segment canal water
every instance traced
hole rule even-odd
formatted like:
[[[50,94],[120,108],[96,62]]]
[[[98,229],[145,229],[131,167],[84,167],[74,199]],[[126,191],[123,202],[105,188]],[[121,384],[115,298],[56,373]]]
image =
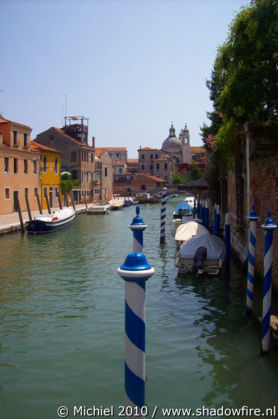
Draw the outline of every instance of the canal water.
[[[124,401],[124,282],[116,273],[117,267],[124,262],[126,255],[132,251],[132,234],[128,227],[135,214],[135,206],[107,215],[78,215],[71,226],[49,235],[33,236],[16,233],[0,237],[1,258],[0,265],[1,338],[0,343],[0,417],[4,419],[57,419],[58,406],[68,406],[69,418],[73,418],[73,406],[113,408],[117,418],[118,408]],[[172,213],[179,200],[172,199],[167,204],[166,243],[159,245],[160,227],[160,204],[141,205],[141,214],[148,227],[144,234],[144,250],[150,264],[155,267],[156,273],[146,284],[146,400],[150,418],[155,406],[159,406],[155,418],[163,418],[162,408],[239,408],[246,405],[252,408],[270,408],[277,404],[278,370],[278,354],[274,352],[264,358],[259,355],[260,334],[253,322],[245,317],[245,277],[233,264],[230,280],[213,278],[177,277],[175,262],[176,251]],[[208,411],[204,410],[203,417],[209,417]],[[221,409],[213,417],[221,417]]]

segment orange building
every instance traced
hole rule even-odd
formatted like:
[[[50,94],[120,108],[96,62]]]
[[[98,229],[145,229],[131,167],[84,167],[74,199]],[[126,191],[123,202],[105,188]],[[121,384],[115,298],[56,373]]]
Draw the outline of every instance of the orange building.
[[[34,211],[38,209],[36,194],[40,195],[40,154],[30,149],[30,139],[31,127],[5,119],[0,114],[0,204],[0,214],[8,214],[17,210],[17,199],[19,201],[22,212],[28,209],[27,208],[25,196],[27,196],[29,201],[30,209]]]

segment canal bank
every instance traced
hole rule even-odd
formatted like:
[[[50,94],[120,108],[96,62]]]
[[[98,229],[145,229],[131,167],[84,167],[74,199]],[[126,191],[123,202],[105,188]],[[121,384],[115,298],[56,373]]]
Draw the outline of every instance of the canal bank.
[[[1,327],[0,406],[3,417],[10,419],[20,419],[55,418],[59,406],[66,405],[69,409],[69,418],[73,418],[73,406],[116,407],[124,403],[124,284],[115,271],[133,248],[132,233],[128,227],[135,215],[135,207],[130,207],[104,216],[88,216],[81,213],[70,226],[56,233],[43,236],[13,234],[0,236],[1,253],[0,270]],[[175,263],[176,251],[172,218],[172,211],[177,204],[170,200],[167,204],[166,231],[166,242],[160,246],[160,204],[141,205],[141,215],[148,227],[144,233],[144,250],[150,264],[157,270],[146,286],[146,401],[150,410],[159,405],[157,418],[161,418],[161,408],[240,407],[246,405],[263,409],[271,407],[277,402],[278,352],[272,352],[266,357],[260,357],[260,335],[252,320],[245,317],[245,276],[232,261],[230,279],[177,277]]]

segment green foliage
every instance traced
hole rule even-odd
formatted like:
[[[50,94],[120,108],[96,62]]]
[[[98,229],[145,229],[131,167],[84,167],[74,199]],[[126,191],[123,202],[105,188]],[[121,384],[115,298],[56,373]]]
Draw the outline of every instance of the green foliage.
[[[70,179],[61,179],[61,189],[63,194],[66,193],[70,193],[74,185],[73,186],[73,181]]]
[[[181,173],[176,173],[175,175],[174,173],[172,180],[173,184],[180,184],[187,183],[189,180],[187,176]]]
[[[189,167],[189,171],[191,180],[196,180],[202,178],[203,176],[202,170],[200,168],[195,162],[192,162]]]
[[[210,151],[210,165],[207,175],[211,195],[220,195],[219,178],[225,176],[229,167],[229,163],[240,140],[239,134],[246,122],[257,127],[268,127],[264,131],[264,138],[271,138],[273,142],[278,141],[277,129],[278,124],[278,0],[252,0],[249,7],[242,8],[230,25],[228,37],[225,43],[219,47],[210,79],[207,83],[213,105],[214,111],[207,114],[210,125],[204,124],[201,130],[201,135],[206,148]],[[219,202],[216,198],[214,202]]]

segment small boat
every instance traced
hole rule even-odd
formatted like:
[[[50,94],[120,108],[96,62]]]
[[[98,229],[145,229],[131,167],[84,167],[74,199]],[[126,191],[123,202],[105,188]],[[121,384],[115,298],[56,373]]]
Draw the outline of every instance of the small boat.
[[[183,216],[192,216],[193,214],[192,208],[186,201],[179,203],[177,207],[175,209],[173,213],[173,219],[177,219],[182,220]]]
[[[184,202],[188,203],[192,210],[194,207],[194,197],[192,196],[187,196],[184,200]]]
[[[121,209],[124,205],[124,200],[122,199],[112,199],[114,200],[110,201],[111,205],[111,210],[117,210]]]
[[[210,234],[209,230],[201,224],[197,222],[193,221],[189,221],[189,222],[179,225],[176,231],[175,235],[175,239],[177,243],[178,247],[181,247],[182,245],[193,237],[198,236],[204,234]]]
[[[111,204],[109,203],[105,203],[107,204],[93,204],[89,206],[88,205],[87,212],[89,214],[107,214],[109,211],[111,207]]]
[[[176,261],[176,265],[178,268],[178,273],[183,274],[191,272],[198,275],[206,274],[211,275],[218,276],[223,267],[225,259],[225,244],[220,238],[210,234],[202,234],[193,237],[182,245],[178,253]]]
[[[133,202],[132,203],[132,199],[125,199],[124,201],[124,205],[122,206],[126,207],[131,206]]]
[[[50,214],[40,214],[36,216],[33,220],[26,223],[26,228],[28,233],[35,234],[47,233],[55,231],[66,226],[72,222],[75,217],[75,210],[69,207],[67,207],[60,210],[58,210]]]

